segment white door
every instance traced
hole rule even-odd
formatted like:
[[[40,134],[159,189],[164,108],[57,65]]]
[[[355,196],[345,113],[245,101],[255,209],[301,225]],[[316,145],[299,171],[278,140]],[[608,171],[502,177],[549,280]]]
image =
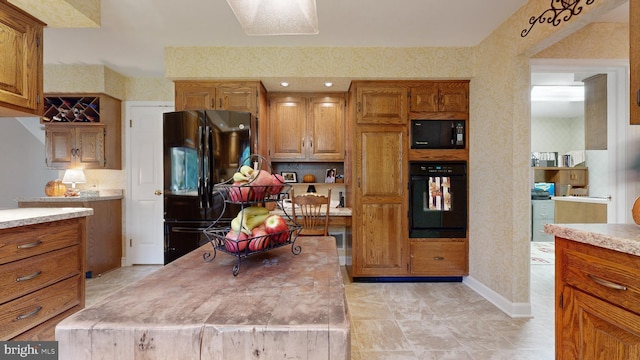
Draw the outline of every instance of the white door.
[[[127,228],[126,255],[128,264],[164,264],[163,217],[163,138],[162,133],[163,113],[173,111],[173,107],[161,106],[138,106],[134,105],[129,108],[127,121],[129,158],[130,167],[128,183],[131,194],[127,214]]]

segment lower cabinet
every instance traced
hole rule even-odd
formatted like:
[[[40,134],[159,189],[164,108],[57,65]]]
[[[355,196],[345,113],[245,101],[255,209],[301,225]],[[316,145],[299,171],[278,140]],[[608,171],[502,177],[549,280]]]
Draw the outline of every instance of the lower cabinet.
[[[70,219],[24,226],[0,230],[0,289],[0,340],[54,340],[55,325],[61,320],[84,307],[85,291],[84,270],[85,218]]]
[[[18,202],[19,207],[71,207],[92,208],[94,211],[94,215],[87,217],[86,236],[87,241],[86,248],[86,277],[90,278],[121,266],[122,248],[122,199],[96,200],[84,200],[78,197],[76,201],[36,201]]]
[[[466,239],[457,239],[460,241],[411,241],[410,248],[410,269],[411,275],[440,276],[463,276],[468,274],[468,247]]]
[[[640,257],[614,251],[556,237],[556,359],[563,360],[600,359],[615,360],[640,359]]]

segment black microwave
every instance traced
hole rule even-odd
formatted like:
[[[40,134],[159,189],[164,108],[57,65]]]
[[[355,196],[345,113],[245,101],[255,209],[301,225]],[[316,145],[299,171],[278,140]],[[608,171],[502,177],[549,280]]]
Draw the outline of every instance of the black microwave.
[[[411,149],[461,149],[465,148],[466,135],[465,126],[465,120],[411,120]]]

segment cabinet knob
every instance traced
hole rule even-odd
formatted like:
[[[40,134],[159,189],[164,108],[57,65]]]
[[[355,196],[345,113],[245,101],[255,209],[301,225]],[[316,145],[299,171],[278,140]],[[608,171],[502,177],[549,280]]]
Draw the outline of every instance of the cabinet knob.
[[[154,195],[160,196],[161,194],[162,196],[162,191],[160,190],[156,190],[154,193]]]

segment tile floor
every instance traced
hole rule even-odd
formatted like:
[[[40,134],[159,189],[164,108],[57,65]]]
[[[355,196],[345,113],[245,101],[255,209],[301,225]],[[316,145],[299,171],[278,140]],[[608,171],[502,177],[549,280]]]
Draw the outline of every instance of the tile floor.
[[[371,360],[383,359],[458,360],[554,360],[554,287],[554,265],[531,265],[532,306],[534,317],[530,319],[512,319],[465,285],[461,283],[350,283],[344,270],[347,300],[352,321],[352,360],[366,359]],[[160,268],[159,266],[135,266],[120,268],[96,278],[87,280],[86,303],[88,307],[102,297]]]

